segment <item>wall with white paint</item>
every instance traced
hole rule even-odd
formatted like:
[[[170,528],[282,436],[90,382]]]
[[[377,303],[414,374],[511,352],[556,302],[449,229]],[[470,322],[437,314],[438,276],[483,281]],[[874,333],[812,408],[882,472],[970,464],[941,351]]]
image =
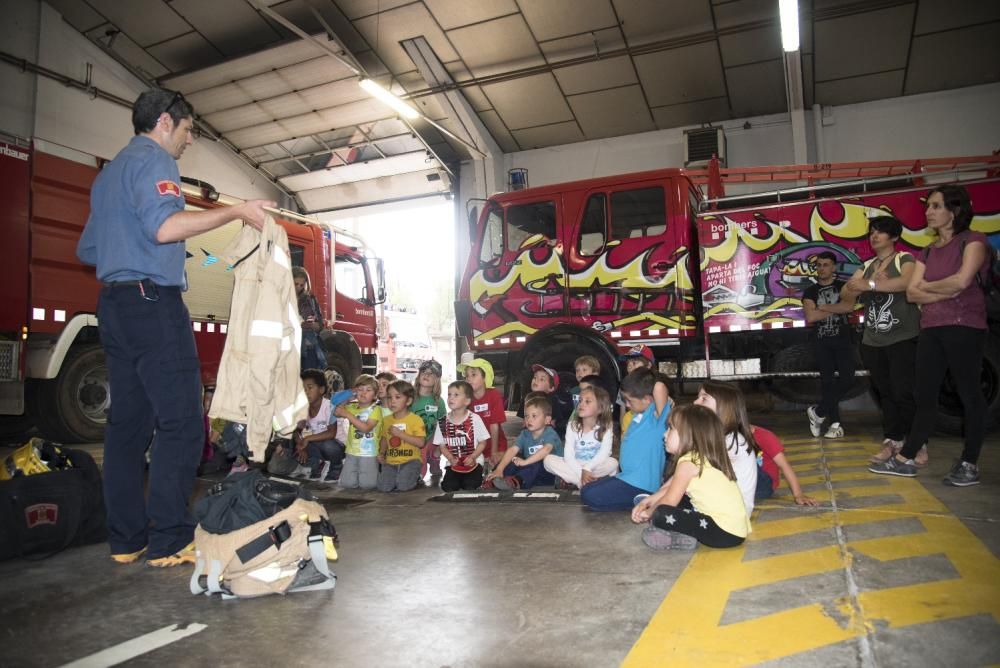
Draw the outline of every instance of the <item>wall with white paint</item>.
[[[55,149],[60,146],[104,158],[112,158],[133,136],[130,109],[44,77],[22,72],[16,67],[0,64],[0,83],[18,91],[18,95],[0,96],[0,130],[25,137],[36,137]],[[90,81],[92,85],[127,100],[133,100],[146,88],[145,84],[65,22],[54,8],[37,0],[4,3],[5,20],[10,4],[10,19],[0,30],[6,51],[73,79]],[[182,175],[210,183],[223,193],[242,198],[261,198],[281,200],[279,189],[224,147],[207,139],[200,139],[187,149],[178,164]]]

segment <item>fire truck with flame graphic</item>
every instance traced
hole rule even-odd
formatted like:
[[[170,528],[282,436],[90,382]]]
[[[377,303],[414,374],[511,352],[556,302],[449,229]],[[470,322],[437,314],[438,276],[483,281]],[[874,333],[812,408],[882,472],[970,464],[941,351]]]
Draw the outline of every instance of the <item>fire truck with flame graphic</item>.
[[[708,378],[752,381],[793,402],[816,402],[819,386],[799,296],[815,278],[814,257],[826,249],[838,256],[838,275],[845,280],[872,255],[867,239],[869,217],[890,212],[904,222],[901,248],[915,254],[933,240],[925,231],[924,200],[933,184],[961,181],[971,194],[976,214],[972,227],[1000,243],[1000,155],[968,158],[751,168],[720,168],[716,161],[703,170],[664,169],[533,188],[495,195],[485,201],[471,234],[472,248],[456,303],[456,319],[473,352],[492,361],[511,405],[517,405],[528,386],[530,365],[540,362],[570,374],[574,358],[587,353],[600,359],[605,381],[615,388],[620,378],[619,356],[632,345],[642,342],[653,349],[660,367],[680,385]],[[983,389],[994,418],[1000,418],[1000,317],[991,315],[992,332],[983,365]],[[941,398],[943,427],[957,429],[962,409],[946,383]],[[745,194],[725,196],[726,186]],[[859,380],[855,394],[865,388]]]
[[[4,183],[5,201],[0,210],[0,252],[4,269],[0,293],[0,434],[17,438],[35,424],[47,437],[65,442],[101,440],[111,398],[95,312],[100,285],[92,267],[82,265],[76,258],[76,245],[89,213],[89,189],[104,160],[63,147],[0,135],[0,181]],[[374,373],[377,363],[376,305],[385,300],[382,265],[355,235],[311,219],[296,220],[291,212],[279,222],[287,232],[293,265],[306,267],[326,320],[321,336],[327,352],[328,367],[351,379],[364,371]],[[187,240],[186,270],[190,289],[183,295],[190,312],[205,385],[214,384],[226,334],[233,283],[232,270],[217,256],[240,230],[239,221]],[[183,185],[187,208],[197,209],[235,203],[206,184]]]

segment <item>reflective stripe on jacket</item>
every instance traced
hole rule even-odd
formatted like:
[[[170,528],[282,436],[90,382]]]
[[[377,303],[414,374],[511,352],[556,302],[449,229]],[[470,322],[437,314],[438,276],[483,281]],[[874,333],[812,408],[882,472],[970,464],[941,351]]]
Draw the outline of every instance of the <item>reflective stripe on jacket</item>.
[[[246,225],[220,256],[234,268],[234,286],[228,331],[219,371],[216,389],[209,416],[247,424],[247,442],[254,460],[261,461],[273,431],[286,436],[306,417],[308,404],[300,378],[300,354],[301,326],[293,280],[286,231],[268,215],[262,233]]]

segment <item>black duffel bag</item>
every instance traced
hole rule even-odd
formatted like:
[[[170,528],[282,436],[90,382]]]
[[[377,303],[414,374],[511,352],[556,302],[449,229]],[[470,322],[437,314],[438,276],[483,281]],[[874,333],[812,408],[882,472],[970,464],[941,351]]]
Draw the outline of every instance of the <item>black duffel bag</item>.
[[[315,501],[314,497],[299,485],[271,479],[263,475],[259,470],[252,469],[245,472],[233,474],[212,486],[205,495],[194,504],[194,515],[202,528],[211,533],[223,534],[238,530],[272,516],[291,505],[298,498]]]
[[[101,474],[94,460],[87,452],[58,446],[58,452],[71,464],[65,468],[27,475],[19,475],[0,482],[0,559],[33,555],[50,556],[68,547],[102,542],[107,538],[106,515]]]

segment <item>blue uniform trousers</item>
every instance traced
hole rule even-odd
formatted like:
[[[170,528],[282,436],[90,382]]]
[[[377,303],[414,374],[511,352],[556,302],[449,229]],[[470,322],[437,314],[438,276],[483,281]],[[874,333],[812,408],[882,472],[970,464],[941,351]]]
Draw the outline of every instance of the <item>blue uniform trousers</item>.
[[[135,552],[148,544],[148,559],[171,555],[192,542],[195,523],[188,509],[204,438],[200,370],[189,314],[178,287],[155,286],[147,281],[142,291],[135,283],[102,288],[98,308],[100,338],[106,354],[111,397],[106,433],[103,469],[110,546],[113,554]],[[145,451],[154,432],[148,478],[148,498],[144,498]]]

